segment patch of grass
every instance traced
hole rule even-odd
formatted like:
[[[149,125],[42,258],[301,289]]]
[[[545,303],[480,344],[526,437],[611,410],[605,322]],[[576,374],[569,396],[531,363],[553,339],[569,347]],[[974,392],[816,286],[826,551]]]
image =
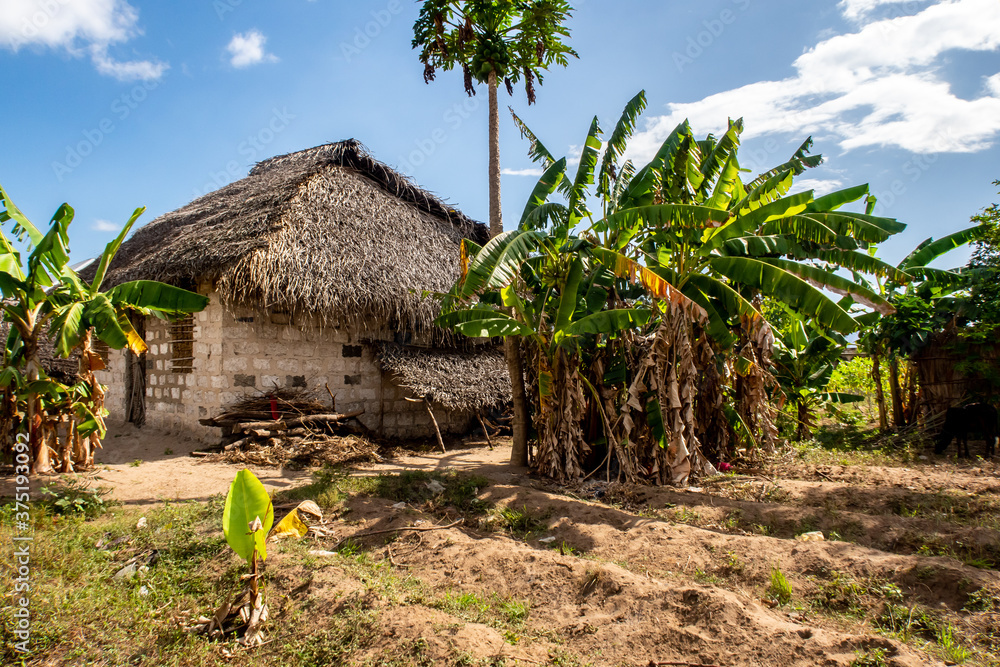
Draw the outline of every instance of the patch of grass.
[[[540,516],[534,514],[525,506],[519,509],[511,506],[502,506],[490,510],[487,514],[487,518],[481,523],[482,527],[493,530],[506,532],[526,540],[530,535],[543,531],[546,527]]]
[[[490,507],[487,503],[477,498],[480,491],[488,486],[489,482],[485,477],[458,473],[452,471],[442,472],[406,471],[398,475],[380,475],[371,479],[369,489],[370,494],[398,502],[403,501],[414,505],[429,504],[431,510],[445,506],[451,506],[463,513],[482,514]],[[443,486],[444,491],[437,491],[438,485]]]
[[[788,604],[791,600],[793,592],[791,585],[785,576],[779,568],[776,566],[771,569],[770,582],[768,590],[768,595],[775,601],[780,604]]]
[[[699,512],[686,507],[682,507],[671,512],[669,518],[675,522],[692,525],[698,525],[701,520],[701,516]]]
[[[723,583],[719,577],[713,574],[706,572],[700,568],[696,568],[694,575],[695,580],[701,583],[718,586]]]
[[[132,461],[128,464],[132,467],[138,467],[142,465],[143,461],[140,459],[136,459]]]
[[[504,597],[495,593],[490,596],[485,596],[473,591],[458,592],[450,591],[439,597],[420,595],[415,596],[410,600],[448,613],[470,622],[486,624],[504,633],[510,643],[517,643],[530,611],[530,603],[526,600],[521,600],[510,597]]]
[[[970,593],[963,607],[964,610],[974,612],[985,612],[1000,611],[1000,593],[993,590],[988,587],[983,587]]]
[[[737,574],[742,573],[745,567],[743,562],[735,552],[730,550],[726,552],[725,557],[724,569],[731,574]]]
[[[309,484],[275,494],[275,503],[290,503],[310,499],[327,508],[339,506],[352,495],[379,497],[396,502],[404,502],[433,511],[449,506],[467,514],[482,514],[489,508],[489,504],[477,498],[479,492],[490,484],[486,477],[449,472],[406,471],[400,474],[384,474],[368,477],[352,476],[340,468],[325,467],[313,473],[313,481]]]
[[[954,628],[949,624],[944,624],[938,630],[936,640],[942,651],[947,661],[960,664],[966,662],[972,655],[971,651],[958,642],[954,634]]]
[[[577,655],[559,649],[549,650],[549,658],[547,664],[556,667],[592,667],[594,663],[586,662]]]
[[[940,536],[918,538],[923,542],[918,545],[914,553],[923,556],[936,556],[952,558],[969,566],[981,569],[996,569],[1000,563],[1000,549],[988,544],[967,544],[959,540],[948,539]]]
[[[939,628],[938,620],[917,606],[909,607],[888,600],[885,604],[882,614],[874,622],[875,627],[885,634],[898,637],[907,642],[916,636],[931,641],[936,640]]]
[[[80,478],[68,477],[54,484],[42,487],[41,492],[42,498],[41,509],[55,515],[68,516],[78,515],[87,518],[95,518],[106,512],[111,504],[106,498],[110,493],[110,488],[96,488],[92,487]]]
[[[62,520],[36,526],[32,548],[31,614],[40,621],[34,624],[32,638],[33,659],[43,663],[124,664],[142,656],[172,655],[185,657],[174,663],[195,665],[215,662],[218,646],[180,631],[170,616],[184,609],[210,611],[235,590],[244,567],[237,557],[228,555],[221,529],[222,501],[203,503],[176,503],[157,508],[114,510],[90,521],[81,514],[64,515]],[[158,559],[143,573],[115,580],[114,576],[130,558],[155,552]],[[16,664],[22,657],[13,652],[14,640],[9,623],[0,623],[0,664]],[[15,532],[6,519],[0,526],[0,540],[9,544]],[[0,561],[0,577],[9,582],[14,577],[12,562]],[[147,517],[147,529],[135,529],[139,516]],[[95,545],[109,544],[119,538],[125,538],[107,551]]]
[[[332,614],[322,628],[313,630],[301,641],[290,647],[289,653],[301,667],[324,667],[335,664],[343,664],[344,660],[354,653],[370,645],[377,629],[377,617],[374,611],[362,609],[356,602],[347,605],[340,613]]]
[[[833,571],[831,580],[822,584],[813,600],[814,604],[830,611],[847,612],[857,612],[863,608],[862,599],[867,592],[866,588],[850,577],[840,572]]]
[[[856,658],[850,663],[850,667],[887,667],[888,663],[887,661],[888,653],[886,649],[880,648],[875,648],[869,651],[863,651],[858,653]]]

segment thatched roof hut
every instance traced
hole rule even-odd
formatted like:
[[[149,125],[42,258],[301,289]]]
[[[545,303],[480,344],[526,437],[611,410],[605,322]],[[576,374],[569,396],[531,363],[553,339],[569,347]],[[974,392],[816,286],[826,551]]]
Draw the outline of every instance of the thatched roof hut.
[[[196,280],[212,280],[226,306],[265,306],[318,317],[324,322],[385,323],[415,331],[430,328],[439,308],[435,300],[421,297],[421,291],[447,291],[457,277],[457,245],[463,236],[482,244],[488,239],[488,229],[422,189],[371,156],[360,142],[351,139],[268,159],[254,166],[248,177],[213,192],[140,228],[123,246],[108,271],[109,284],[148,278],[191,288]],[[334,215],[315,215],[317,200],[323,200],[323,211]]]
[[[438,329],[433,323],[441,305],[423,293],[448,291],[458,277],[459,249],[463,237],[484,245],[489,230],[372,157],[358,141],[347,140],[268,159],[255,166],[247,177],[211,193],[138,229],[123,245],[107,272],[107,286],[133,280],[157,280],[196,290],[213,298],[207,310],[183,323],[168,324],[147,317],[143,331],[150,349],[142,363],[113,354],[106,379],[109,404],[121,404],[130,416],[137,396],[149,406],[142,412],[151,424],[197,432],[200,421],[264,389],[301,389],[328,393],[339,411],[362,411],[361,423],[386,435],[423,438],[432,422],[423,404],[412,405],[411,397],[426,399],[442,409],[438,417],[443,429],[460,433],[480,410],[508,400],[510,389],[502,359],[496,350]],[[386,354],[378,353],[386,343],[411,345]],[[81,273],[92,278],[94,266]]]

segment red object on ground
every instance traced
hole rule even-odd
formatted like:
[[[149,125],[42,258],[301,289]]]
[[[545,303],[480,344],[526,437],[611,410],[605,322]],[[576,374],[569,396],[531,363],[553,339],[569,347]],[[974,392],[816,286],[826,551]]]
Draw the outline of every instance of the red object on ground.
[[[272,419],[276,421],[280,418],[277,407],[277,399],[274,397],[270,397],[270,405],[271,409]]]

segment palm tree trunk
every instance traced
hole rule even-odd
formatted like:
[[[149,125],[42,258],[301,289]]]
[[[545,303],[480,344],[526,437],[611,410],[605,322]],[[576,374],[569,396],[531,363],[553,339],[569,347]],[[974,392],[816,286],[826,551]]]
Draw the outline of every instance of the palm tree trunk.
[[[894,427],[898,429],[904,426],[906,422],[903,410],[903,402],[902,391],[899,380],[899,367],[897,358],[894,355],[889,361],[889,369],[890,375],[889,379],[890,387]]]
[[[513,417],[512,431],[513,443],[510,461],[512,465],[524,467],[528,465],[527,435],[528,431],[528,414],[524,389],[523,368],[518,341],[509,337],[505,341],[504,348],[512,389]],[[501,204],[501,184],[499,146],[499,135],[498,88],[496,73],[491,71],[488,82],[489,96],[489,186],[490,208],[490,235],[495,236],[503,232]]]
[[[490,200],[489,223],[491,237],[497,236],[503,232],[503,228],[501,204],[501,184],[499,142],[498,87],[496,73],[491,71],[488,82],[489,98],[489,196]]]
[[[878,352],[872,352],[872,362],[871,377],[874,383],[875,387],[876,400],[879,412],[880,430],[884,432],[889,430],[888,418],[886,411],[886,405],[885,398],[882,386],[882,377],[880,367],[880,358]]]

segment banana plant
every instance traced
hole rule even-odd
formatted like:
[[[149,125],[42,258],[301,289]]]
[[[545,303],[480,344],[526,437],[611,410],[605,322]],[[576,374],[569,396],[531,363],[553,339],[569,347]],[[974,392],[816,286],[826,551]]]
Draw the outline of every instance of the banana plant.
[[[245,469],[238,472],[231,485],[226,500],[222,520],[223,531],[228,544],[240,557],[246,560],[250,573],[243,578],[248,580],[247,588],[237,596],[234,604],[226,603],[215,613],[206,630],[210,636],[236,630],[241,633],[240,643],[246,646],[257,646],[264,642],[261,626],[268,618],[268,610],[263,593],[259,586],[260,564],[266,560],[266,539],[273,525],[274,513],[272,502],[264,486],[250,470]]]
[[[806,140],[786,162],[744,183],[738,157],[743,121],[732,121],[723,136],[696,140],[687,121],[676,126],[649,163],[637,170],[628,161],[619,169],[617,164],[645,102],[642,92],[628,103],[603,155],[597,195],[603,206],[603,217],[595,221],[571,200],[566,210],[535,196],[531,204],[539,214],[561,213],[581,236],[595,241],[593,253],[620,277],[652,272],[667,286],[648,280],[643,282],[669,294],[673,302],[687,302],[689,312],[703,316],[702,325],[718,349],[733,349],[738,343],[755,362],[748,367],[758,380],[752,392],[760,402],[768,396],[760,385],[765,376],[759,368],[770,354],[770,344],[754,301],[759,294],[776,297],[824,327],[847,334],[859,327],[852,315],[829,295],[847,295],[883,314],[893,311],[886,299],[862,280],[845,278],[843,268],[855,276],[866,274],[907,282],[907,272],[882,262],[864,251],[905,228],[895,220],[871,215],[873,199],[864,185],[817,197],[811,191],[790,194],[795,176],[820,163],[822,157],[809,155],[811,139]],[[543,179],[551,182],[560,165],[522,121],[514,119],[531,143],[530,156],[548,169]],[[580,170],[590,163],[586,155],[600,129],[595,121],[587,137]],[[732,424],[740,432],[777,432],[766,424]],[[865,213],[844,211],[844,206],[865,199]],[[579,173],[573,184],[582,183]]]
[[[11,336],[8,341],[9,361],[24,368],[28,395],[26,401],[27,423],[32,450],[32,473],[44,473],[53,470],[50,448],[42,441],[43,423],[48,416],[41,409],[37,382],[46,380],[39,354],[42,333],[46,331],[58,355],[68,357],[75,351],[80,352],[80,376],[89,385],[90,413],[99,427],[89,437],[78,463],[88,465],[105,432],[103,398],[105,392],[92,373],[104,366],[92,347],[94,335],[115,349],[129,348],[136,355],[146,351],[146,344],[129,322],[128,315],[133,312],[170,319],[202,310],[208,303],[208,298],[186,290],[154,281],[137,281],[121,284],[107,291],[101,289],[108,267],[131,228],[145,209],[136,209],[120,233],[105,249],[100,258],[94,280],[88,284],[69,266],[69,227],[75,212],[67,203],[60,206],[45,233],[28,220],[0,186],[0,226],[11,222],[10,237],[0,231],[0,290],[3,296],[3,316],[11,325]],[[25,245],[30,254],[24,259],[17,245]]]
[[[865,396],[843,392],[829,392],[827,387],[842,353],[847,346],[847,339],[834,332],[825,332],[797,316],[793,316],[785,331],[776,340],[774,357],[776,378],[780,384],[783,395],[795,415],[797,440],[809,439],[815,426],[815,412],[820,407],[858,402],[864,400]]]
[[[579,425],[572,429],[567,422],[599,412],[610,449],[614,447],[627,477],[679,482],[693,471],[711,471],[699,453],[699,425],[693,421],[699,403],[710,399],[735,432],[750,436],[773,428],[767,407],[772,333],[756,304],[761,294],[779,298],[798,314],[833,332],[850,333],[859,327],[851,313],[829,295],[839,293],[886,314],[893,308],[879,293],[849,275],[873,274],[905,282],[909,275],[872,257],[866,250],[904,228],[894,220],[873,215],[867,185],[816,198],[813,192],[791,193],[794,177],[819,163],[807,139],[787,162],[744,183],[738,158],[742,121],[732,121],[722,137],[697,140],[686,121],[673,131],[646,165],[636,169],[630,160],[620,164],[646,99],[642,92],[629,101],[605,146],[598,120],[592,120],[575,174],[568,173],[566,159],[556,159],[519,118],[514,121],[530,143],[529,155],[545,169],[526,204],[517,229],[496,237],[482,247],[463,242],[460,279],[446,297],[440,323],[471,336],[518,336],[538,350],[536,422],[542,424],[539,462],[545,473],[561,478],[581,475],[577,465],[588,447]],[[753,410],[727,410],[722,394],[758,404]],[[551,456],[545,440],[558,437],[570,444]],[[865,199],[864,213],[843,210],[845,206]],[[708,383],[718,395],[706,397],[697,387]],[[593,368],[617,369],[596,378]],[[575,410],[566,407],[586,401],[590,404]],[[726,387],[727,378],[736,378],[734,387]]]

